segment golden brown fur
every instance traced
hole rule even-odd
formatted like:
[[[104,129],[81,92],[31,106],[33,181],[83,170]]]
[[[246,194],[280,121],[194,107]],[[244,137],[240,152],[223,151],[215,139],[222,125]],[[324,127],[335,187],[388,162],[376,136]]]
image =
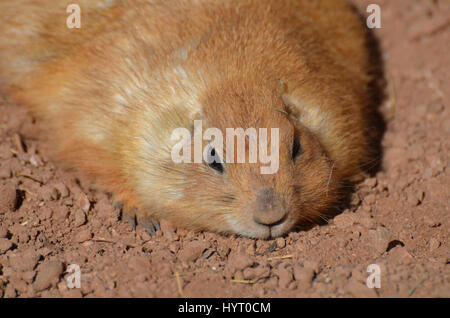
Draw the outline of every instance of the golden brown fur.
[[[358,176],[368,156],[364,112],[368,97],[368,57],[363,26],[345,1],[335,0],[179,0],[81,1],[82,29],[66,28],[66,6],[73,1],[14,0],[0,2],[0,84],[8,95],[28,106],[49,131],[56,144],[58,157],[115,193],[118,201],[125,201],[127,208],[138,207],[138,215],[165,218],[188,228],[266,238],[285,234],[299,222],[317,219],[337,201],[342,181]],[[259,164],[227,164],[223,176],[204,164],[174,164],[171,159],[171,132],[177,127],[191,127],[194,119],[202,119],[205,127],[225,128],[230,127],[280,128],[280,168],[276,175],[260,175]],[[252,218],[263,206],[257,201],[268,194],[263,189],[274,189],[269,199],[287,214],[283,220],[270,226],[258,224]],[[300,139],[302,152],[295,162],[290,159],[294,135]]]

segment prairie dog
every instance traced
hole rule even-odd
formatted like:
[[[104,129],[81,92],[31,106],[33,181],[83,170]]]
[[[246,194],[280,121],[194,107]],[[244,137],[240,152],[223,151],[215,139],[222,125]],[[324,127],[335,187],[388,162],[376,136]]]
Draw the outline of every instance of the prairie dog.
[[[365,110],[368,101],[369,61],[364,26],[345,0],[144,0],[76,1],[81,9],[81,29],[68,29],[66,7],[74,1],[21,0],[0,2],[0,84],[5,94],[28,107],[41,123],[47,127],[55,148],[55,157],[89,177],[95,178],[102,187],[113,192],[117,201],[123,202],[125,214],[144,222],[163,218],[191,230],[206,230],[258,238],[270,238],[284,235],[301,222],[318,220],[338,201],[343,182],[363,174],[362,168],[369,157]],[[261,163],[175,163],[170,155],[176,142],[171,136],[175,129],[183,127],[192,132],[194,120],[201,120],[204,129],[217,128],[225,134],[227,128],[279,128],[279,167],[275,174],[260,174]]]

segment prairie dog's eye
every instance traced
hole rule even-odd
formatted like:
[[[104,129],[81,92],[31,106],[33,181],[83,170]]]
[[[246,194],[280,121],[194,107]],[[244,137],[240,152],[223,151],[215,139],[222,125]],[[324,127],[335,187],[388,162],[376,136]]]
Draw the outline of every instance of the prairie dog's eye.
[[[298,136],[296,136],[294,135],[293,143],[292,147],[292,151],[291,156],[292,162],[295,162],[296,158],[300,155],[301,151],[301,145]]]
[[[216,152],[214,148],[211,148],[208,152],[208,158],[207,162],[209,166],[210,167],[215,170],[221,174],[225,173],[224,172],[224,167],[218,154],[216,154]]]

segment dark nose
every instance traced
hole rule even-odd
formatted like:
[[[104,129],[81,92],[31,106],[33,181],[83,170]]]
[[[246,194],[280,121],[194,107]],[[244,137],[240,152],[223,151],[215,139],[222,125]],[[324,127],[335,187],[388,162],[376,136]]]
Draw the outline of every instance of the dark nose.
[[[255,222],[268,226],[276,224],[280,222],[286,216],[286,211],[279,197],[272,188],[267,188],[260,191],[257,196],[256,203],[254,207],[253,218]]]

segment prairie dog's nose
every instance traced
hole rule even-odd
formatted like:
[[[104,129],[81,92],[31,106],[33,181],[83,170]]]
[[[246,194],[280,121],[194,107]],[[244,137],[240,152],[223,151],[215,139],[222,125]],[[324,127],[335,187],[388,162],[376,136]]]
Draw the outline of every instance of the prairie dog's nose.
[[[266,188],[259,191],[256,199],[255,210],[254,208],[253,217],[254,221],[260,224],[269,226],[280,222],[286,215],[286,211],[280,199],[273,189],[274,188]]]

